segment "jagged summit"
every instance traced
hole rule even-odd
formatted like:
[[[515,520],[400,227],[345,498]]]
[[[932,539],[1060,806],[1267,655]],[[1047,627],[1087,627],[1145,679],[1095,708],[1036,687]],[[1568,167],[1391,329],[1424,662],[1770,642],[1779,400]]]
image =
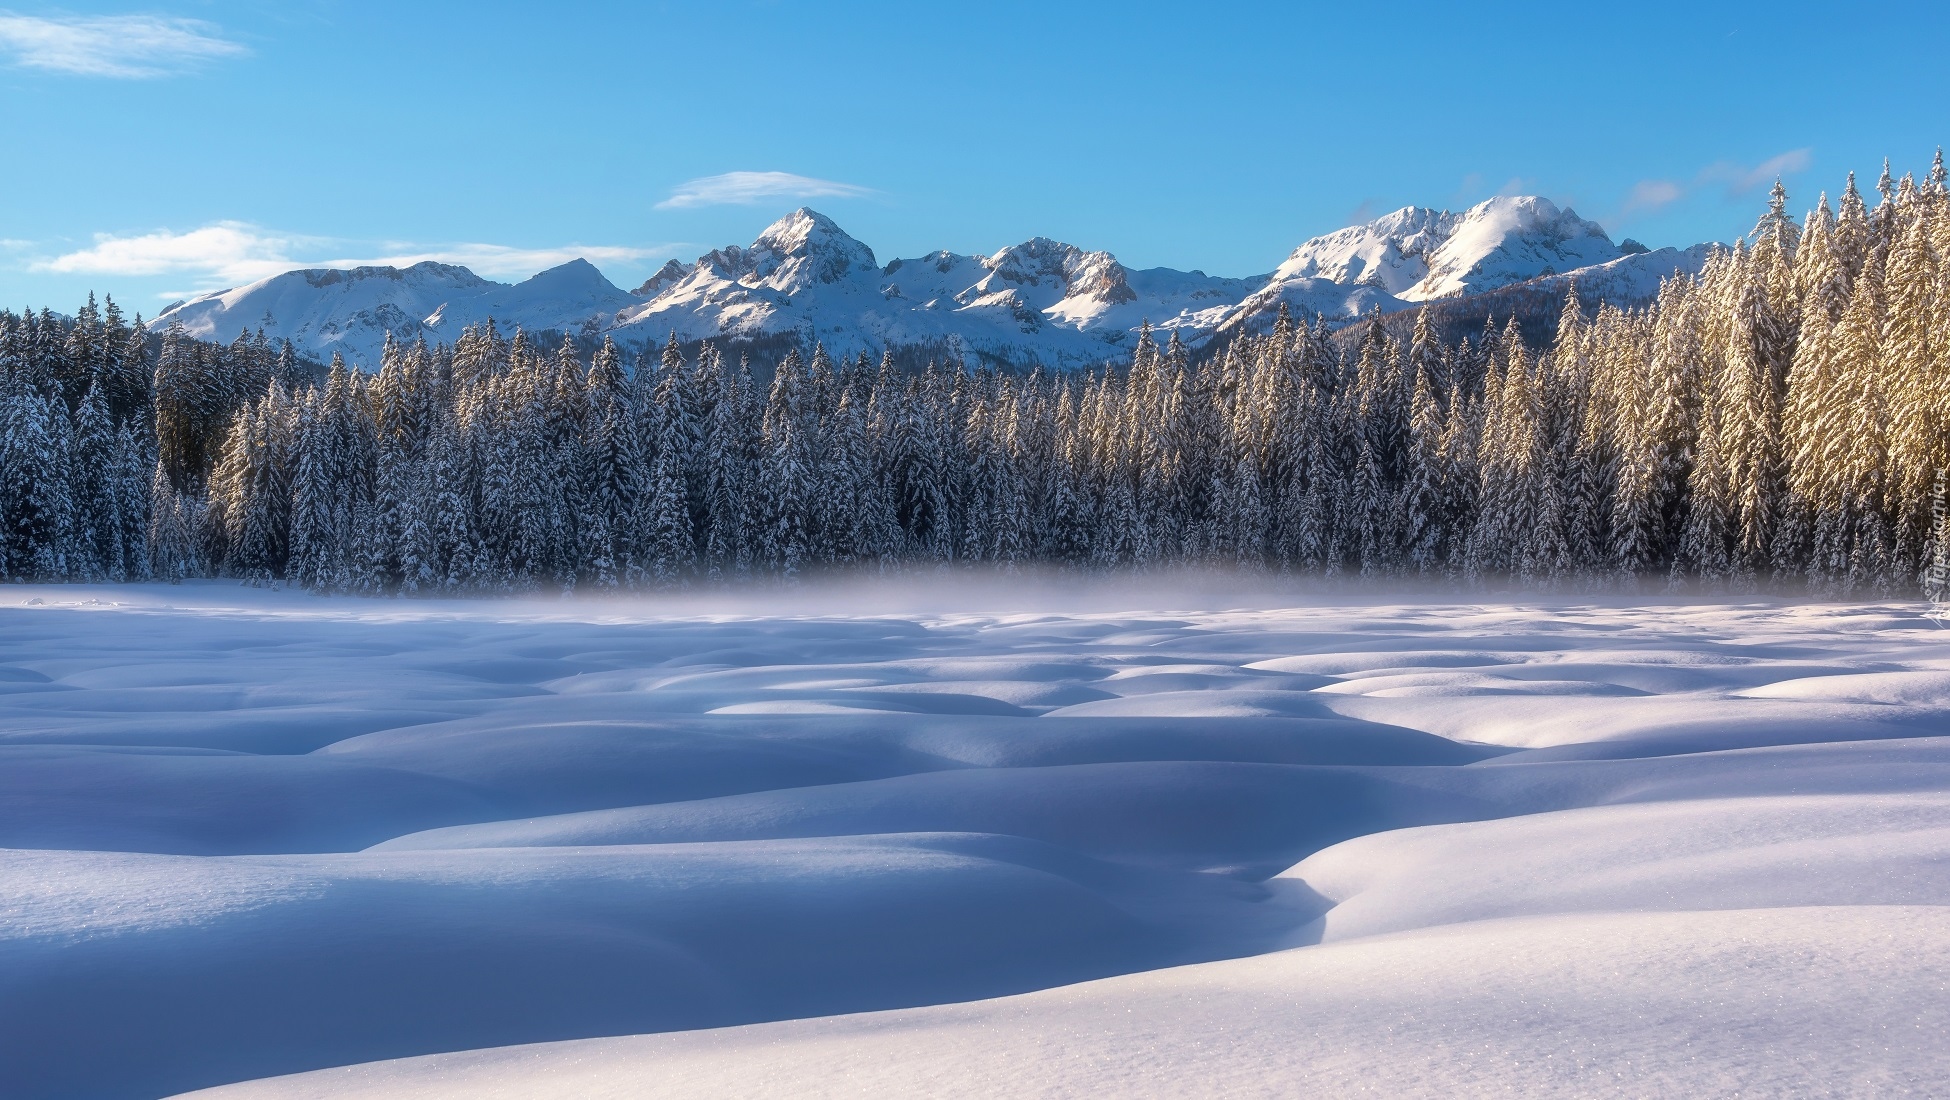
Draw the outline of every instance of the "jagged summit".
[[[1415,301],[1493,289],[1543,275],[1552,275],[1617,259],[1624,254],[1597,223],[1584,220],[1569,208],[1561,208],[1547,199],[1530,195],[1492,198],[1467,210],[1431,255],[1422,281],[1401,297]]]
[[[879,266],[870,248],[849,235],[828,217],[804,206],[772,224],[756,238],[748,253],[752,260],[752,276],[761,283],[789,294],[813,285],[836,283],[856,273],[878,273]]]
[[[1624,253],[1597,224],[1538,196],[1494,197],[1460,214],[1423,207],[1406,207],[1364,224],[1312,239],[1298,247],[1273,275],[1273,282],[1321,278],[1340,285],[1368,285],[1410,302],[1494,289],[1532,278],[1615,260]]]
[[[1427,259],[1453,231],[1459,216],[1425,207],[1405,207],[1367,223],[1345,228],[1301,244],[1273,273],[1273,282],[1317,279],[1345,285],[1378,285],[1379,289],[1398,295],[1416,286],[1428,272]]]
[[[317,268],[287,273],[273,279],[284,279],[291,275],[301,276],[312,288],[322,288],[342,283],[355,283],[370,280],[385,280],[390,282],[447,285],[459,288],[479,288],[493,285],[465,267],[427,260],[403,268],[388,266],[363,266],[347,269]]]
[[[691,272],[692,266],[673,259],[666,262],[660,270],[631,292],[637,298],[649,298],[655,296],[684,278]]]
[[[240,328],[259,326],[321,358],[339,350],[356,363],[372,366],[386,337],[451,341],[464,326],[493,316],[503,327],[610,335],[623,344],[647,345],[675,331],[682,339],[753,338],[796,333],[843,354],[925,344],[993,361],[1075,367],[1123,357],[1146,321],[1195,343],[1264,326],[1283,304],[1298,314],[1345,318],[1440,298],[1476,294],[1543,277],[1589,271],[1591,289],[1638,296],[1677,270],[1697,270],[1706,253],[1614,244],[1601,227],[1540,196],[1494,197],[1459,213],[1413,206],[1304,242],[1272,274],[1230,279],[1164,268],[1130,270],[1109,253],[1038,236],[983,256],[941,251],[879,265],[872,249],[815,209],[801,207],[765,227],[750,244],[719,247],[687,263],[673,259],[631,292],[615,287],[587,260],[576,259],[513,285],[487,281],[462,267],[426,262],[409,267],[301,270],[173,305],[155,323],[181,320],[194,335],[228,341]]]

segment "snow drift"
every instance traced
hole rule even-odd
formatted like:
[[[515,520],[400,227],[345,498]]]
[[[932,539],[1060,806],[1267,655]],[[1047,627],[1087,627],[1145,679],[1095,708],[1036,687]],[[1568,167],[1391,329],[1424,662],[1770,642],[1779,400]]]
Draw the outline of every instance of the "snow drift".
[[[0,1094],[25,1097],[141,1097],[214,1086],[222,1097],[843,1094],[1163,1095],[1376,1089],[1402,1096],[1783,1093],[1923,1095],[1950,1067],[1929,1025],[1949,1009],[1950,637],[1900,605],[1298,604],[1292,594],[1182,587],[1171,600],[1127,588],[1032,600],[934,585],[924,599],[868,605],[858,589],[722,601],[401,602],[319,598],[209,585],[14,588],[0,617]]]

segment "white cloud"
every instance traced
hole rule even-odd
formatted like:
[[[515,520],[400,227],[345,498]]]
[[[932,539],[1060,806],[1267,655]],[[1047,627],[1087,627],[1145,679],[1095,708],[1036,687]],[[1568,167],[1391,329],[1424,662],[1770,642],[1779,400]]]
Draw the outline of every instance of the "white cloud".
[[[735,171],[728,173],[695,179],[679,185],[667,199],[656,204],[657,209],[678,209],[717,205],[748,205],[775,198],[863,197],[875,194],[871,189],[855,185],[780,172]]]
[[[128,79],[159,77],[186,70],[212,60],[248,54],[246,46],[217,36],[217,28],[203,21],[146,15],[82,16],[52,18],[24,16],[0,10],[0,53],[10,54],[19,66],[69,74]]]
[[[223,221],[181,234],[166,229],[129,238],[97,233],[94,246],[31,264],[30,270],[49,273],[148,276],[176,273],[198,274],[233,283],[251,282],[301,265],[291,260],[293,249],[306,242],[299,238],[267,233],[248,223]]]
[[[522,278],[580,257],[595,263],[630,263],[668,254],[670,246],[650,248],[570,245],[550,248],[521,248],[485,243],[462,243],[432,248],[394,242],[381,255],[332,257],[329,239],[271,232],[245,222],[225,221],[180,233],[166,229],[135,236],[96,235],[93,246],[35,262],[29,268],[36,272],[131,276],[188,275],[210,284],[205,289],[249,283],[294,269],[314,267],[407,266],[427,260],[464,266],[483,276]]]

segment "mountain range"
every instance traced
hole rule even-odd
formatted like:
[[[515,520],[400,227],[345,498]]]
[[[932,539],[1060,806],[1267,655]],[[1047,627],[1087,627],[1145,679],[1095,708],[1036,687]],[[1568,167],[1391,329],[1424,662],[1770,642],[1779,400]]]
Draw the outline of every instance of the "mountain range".
[[[1600,226],[1540,196],[1493,197],[1460,213],[1413,206],[1307,241],[1269,275],[1228,278],[1166,268],[1128,269],[1111,255],[1040,237],[982,256],[940,251],[880,264],[872,250],[822,214],[802,207],[771,224],[748,246],[726,245],[685,264],[674,260],[634,290],[621,290],[585,259],[572,261],[512,285],[485,280],[463,267],[426,262],[407,267],[296,270],[171,305],[152,322],[159,330],[179,321],[195,337],[225,341],[257,328],[321,360],[339,352],[352,364],[373,368],[386,338],[451,342],[466,326],[493,318],[502,330],[612,337],[625,346],[646,346],[674,332],[681,341],[799,337],[840,354],[919,346],[995,363],[1083,367],[1126,356],[1145,322],[1197,345],[1268,325],[1282,303],[1301,316],[1348,320],[1374,309],[1392,312],[1536,281],[1557,286],[1573,280],[1584,297],[1634,305],[1650,299],[1665,276],[1698,271],[1713,245],[1649,250],[1629,240],[1615,244]]]

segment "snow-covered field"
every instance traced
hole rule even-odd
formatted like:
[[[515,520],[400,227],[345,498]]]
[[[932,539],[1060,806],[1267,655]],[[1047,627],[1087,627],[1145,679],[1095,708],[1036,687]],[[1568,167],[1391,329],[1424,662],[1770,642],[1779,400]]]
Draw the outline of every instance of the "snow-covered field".
[[[1293,593],[1229,593],[1170,578],[1116,588],[839,589],[634,603],[338,601],[222,585],[0,588],[0,1096],[139,1098],[227,1084],[211,1097],[1078,1096],[1903,1096],[1950,1089],[1950,637],[1908,604],[1295,604]]]

